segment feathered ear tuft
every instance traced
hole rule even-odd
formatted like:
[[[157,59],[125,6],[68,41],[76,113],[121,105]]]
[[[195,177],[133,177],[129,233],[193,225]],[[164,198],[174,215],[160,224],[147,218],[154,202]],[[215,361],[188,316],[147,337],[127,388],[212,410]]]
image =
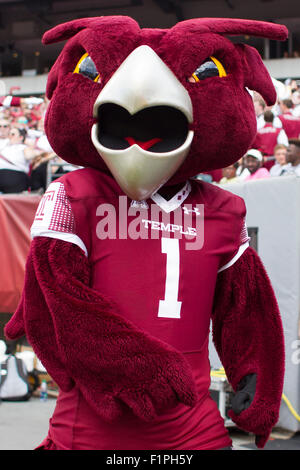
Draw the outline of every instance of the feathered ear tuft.
[[[209,29],[212,32],[220,34],[233,35],[248,35],[282,41],[286,40],[288,36],[288,30],[284,25],[268,22],[254,20],[242,19],[220,18],[212,19],[214,18],[203,18],[203,22]]]
[[[127,24],[127,26],[135,28],[139,27],[136,21],[130,17],[126,16],[118,15],[120,16],[106,16],[90,17],[82,18],[67,22],[56,26],[48,31],[43,35],[42,42],[46,45],[51,44],[57,42],[68,40],[79,32],[86,28],[94,28],[98,26],[98,25],[102,25],[109,30],[114,27],[115,28],[124,28]]]
[[[223,18],[194,18],[177,23],[172,29],[181,30],[190,30],[197,31],[200,33],[205,33],[209,32],[218,34],[231,36],[240,35],[247,35],[283,41],[287,39],[288,35],[288,30],[284,25],[268,22],[254,20]]]
[[[83,29],[87,28],[87,27],[92,25],[96,21],[100,18],[81,18],[61,24],[51,29],[44,34],[42,39],[42,43],[46,45],[66,40],[70,38],[76,34]]]
[[[258,51],[253,47],[243,44],[238,44],[234,47],[238,48],[242,59],[245,80],[244,85],[251,90],[256,91],[263,97],[266,102],[268,106],[275,104],[276,100],[276,91],[274,87],[273,83],[268,71],[265,66]]]

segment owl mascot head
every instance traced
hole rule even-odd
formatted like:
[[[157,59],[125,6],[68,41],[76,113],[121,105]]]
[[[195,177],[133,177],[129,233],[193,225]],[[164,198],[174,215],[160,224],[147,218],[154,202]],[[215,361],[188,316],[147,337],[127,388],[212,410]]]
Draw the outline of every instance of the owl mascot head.
[[[215,345],[235,394],[230,416],[239,427],[255,434],[257,447],[263,447],[278,418],[284,375],[284,342],[279,311],[269,279],[257,254],[250,246],[245,223],[245,206],[242,199],[216,186],[193,178],[196,174],[226,167],[241,158],[250,147],[256,135],[257,126],[250,89],[258,92],[270,106],[276,102],[275,88],[258,52],[248,45],[231,42],[226,36],[247,35],[285,41],[288,32],[284,26],[251,20],[203,18],[184,21],[169,29],[143,29],[130,17],[117,16],[79,19],[57,26],[44,34],[43,44],[67,41],[48,76],[47,95],[50,100],[45,122],[45,129],[52,148],[65,161],[83,167],[52,182],[40,203],[32,229],[33,240],[27,262],[24,289],[18,309],[6,327],[6,336],[12,339],[25,334],[41,361],[61,389],[43,449],[219,449],[231,447],[231,441],[216,405],[209,397],[208,334],[211,319]],[[202,239],[194,249],[188,249],[185,242],[201,233]],[[132,223],[141,228],[132,236]]]

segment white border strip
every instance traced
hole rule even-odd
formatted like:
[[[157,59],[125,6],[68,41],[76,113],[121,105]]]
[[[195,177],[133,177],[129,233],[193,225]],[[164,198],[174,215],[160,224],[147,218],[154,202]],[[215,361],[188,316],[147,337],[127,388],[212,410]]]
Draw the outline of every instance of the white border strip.
[[[76,235],[71,233],[66,233],[53,231],[49,230],[41,231],[36,231],[32,230],[31,233],[31,237],[34,238],[38,236],[40,236],[58,239],[71,243],[72,243],[76,245],[83,250],[86,256],[88,256],[87,248],[86,247],[82,240]]]
[[[167,200],[164,198],[157,192],[151,196],[151,199],[162,209],[167,213],[169,213],[175,210],[182,205],[185,200],[189,195],[191,191],[191,186],[189,181],[188,180],[184,187],[169,200]],[[185,190],[185,194],[183,196],[183,194]],[[181,195],[181,199],[177,199],[180,197]]]
[[[233,265],[241,256],[244,252],[249,246],[249,242],[246,242],[240,246],[238,251],[234,257],[231,260],[218,270],[218,274],[219,273],[223,271]]]

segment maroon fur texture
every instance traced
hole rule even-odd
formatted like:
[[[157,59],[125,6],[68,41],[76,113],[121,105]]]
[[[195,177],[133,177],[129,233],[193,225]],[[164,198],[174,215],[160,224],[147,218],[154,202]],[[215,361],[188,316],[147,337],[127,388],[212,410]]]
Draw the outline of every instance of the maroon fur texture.
[[[88,402],[98,414],[105,419],[112,420],[120,414],[126,403],[138,417],[144,420],[152,420],[160,413],[181,403],[193,407],[198,399],[190,367],[183,356],[170,346],[148,335],[120,316],[116,312],[113,303],[89,287],[89,266],[85,256],[80,248],[60,240],[39,237],[33,240],[27,264],[25,286],[22,301],[17,311],[5,328],[5,333],[9,339],[14,339],[25,334],[36,353],[50,374],[62,389],[67,391],[77,384]]]
[[[257,374],[257,381],[255,397],[250,407],[237,416],[231,411],[230,417],[242,429],[256,434],[258,447],[264,446],[272,429],[278,419],[283,386],[284,368],[284,336],[278,307],[271,284],[260,259],[252,248],[248,248],[241,258],[230,268],[219,275],[218,283],[216,287],[215,302],[213,312],[213,337],[215,345],[224,367],[229,381],[235,391],[242,378],[251,373]]]
[[[58,155],[69,162],[109,172],[90,140],[91,128],[94,122],[92,115],[93,105],[102,88],[125,59],[136,47],[146,44],[152,48],[170,68],[190,94],[193,106],[194,118],[193,127],[195,136],[188,156],[178,171],[167,184],[175,184],[199,173],[225,167],[239,159],[251,145],[256,133],[256,120],[252,100],[245,87],[256,90],[264,97],[268,104],[273,104],[276,96],[274,88],[268,73],[257,51],[249,46],[234,45],[224,34],[249,34],[281,40],[286,39],[287,31],[284,26],[269,23],[247,20],[214,19],[208,18],[190,20],[179,23],[169,30],[155,29],[140,29],[138,24],[131,18],[121,16],[115,17],[84,18],[60,25],[47,32],[44,36],[44,44],[69,39],[49,75],[47,94],[51,100],[45,123],[46,130],[50,143]],[[202,62],[212,55],[217,57],[223,64],[227,73],[226,77],[213,77],[197,83],[190,83],[188,79]],[[79,59],[85,51],[89,53],[96,65],[102,81],[97,83],[73,72]]]

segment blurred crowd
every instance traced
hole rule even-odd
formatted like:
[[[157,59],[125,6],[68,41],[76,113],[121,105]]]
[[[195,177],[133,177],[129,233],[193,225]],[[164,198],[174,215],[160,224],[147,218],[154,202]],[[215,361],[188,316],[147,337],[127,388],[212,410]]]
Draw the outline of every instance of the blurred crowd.
[[[288,79],[283,83],[273,79],[273,82],[277,92],[277,103],[273,106],[268,108],[262,97],[256,91],[252,95],[257,123],[257,133],[251,149],[236,163],[226,168],[212,172],[206,175],[198,175],[199,178],[214,182],[222,185],[228,183],[245,181],[290,175],[300,176],[300,87],[298,82],[294,80]]]
[[[45,134],[44,127],[44,122],[48,101],[46,97],[34,97],[22,98],[14,96],[0,97],[0,193],[44,192],[51,181],[62,174],[78,168],[68,164],[59,158],[52,149]],[[198,175],[197,178],[222,185],[228,183],[289,175],[293,174],[300,177],[300,87],[298,82],[289,79],[284,83],[273,79],[278,99],[274,106],[268,108],[262,97],[256,92],[252,93],[252,97],[257,121],[257,133],[255,139],[247,153],[237,162],[226,168]]]
[[[12,96],[0,97],[0,193],[7,194],[7,193],[38,192],[43,193],[50,182],[57,177],[66,171],[70,171],[77,168],[69,165],[58,157],[51,147],[46,136],[44,128],[44,121],[48,103],[47,97],[33,97],[23,98]]]

